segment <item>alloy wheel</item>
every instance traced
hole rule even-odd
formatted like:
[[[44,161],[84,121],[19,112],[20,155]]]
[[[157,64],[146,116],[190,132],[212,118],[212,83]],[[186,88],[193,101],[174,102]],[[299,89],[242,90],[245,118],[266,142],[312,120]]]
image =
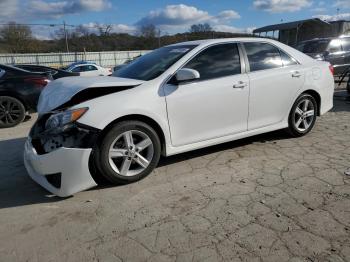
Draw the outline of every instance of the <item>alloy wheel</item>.
[[[129,130],[119,135],[112,143],[109,150],[109,163],[112,169],[117,173],[122,176],[136,176],[145,170],[150,164],[152,160],[154,153],[154,147],[152,141],[148,135],[141,131],[137,130]]]
[[[305,98],[300,101],[296,107],[294,114],[294,125],[296,129],[300,132],[305,132],[311,127],[315,117],[315,106],[313,102],[308,98]]]
[[[5,126],[10,126],[19,122],[22,120],[22,115],[23,113],[21,108],[23,106],[16,101],[17,100],[12,99],[9,97],[0,97],[0,124],[4,125]]]

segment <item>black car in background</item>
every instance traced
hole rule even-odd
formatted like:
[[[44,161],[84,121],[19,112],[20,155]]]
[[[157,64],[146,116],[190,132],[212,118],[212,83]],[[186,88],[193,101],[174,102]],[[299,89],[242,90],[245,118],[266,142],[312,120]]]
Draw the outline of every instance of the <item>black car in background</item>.
[[[16,126],[24,120],[27,112],[35,112],[39,96],[42,90],[52,78],[51,78],[50,74],[44,73],[35,73],[11,66],[0,65],[0,128],[4,128]]]
[[[15,67],[19,68],[32,72],[47,73],[51,74],[52,78],[55,79],[63,78],[64,77],[77,76],[81,75],[78,73],[65,71],[60,69],[57,69],[49,67],[37,65],[20,64],[16,64]]]
[[[299,43],[296,47],[298,50],[318,60],[328,61],[333,65],[334,69],[334,75],[340,76],[350,65],[350,36],[343,36],[345,37],[331,38],[323,38],[310,40]]]

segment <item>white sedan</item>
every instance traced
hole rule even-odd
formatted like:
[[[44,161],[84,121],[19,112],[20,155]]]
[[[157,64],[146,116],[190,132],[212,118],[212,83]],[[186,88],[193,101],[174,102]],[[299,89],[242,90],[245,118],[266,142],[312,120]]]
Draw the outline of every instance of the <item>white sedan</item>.
[[[85,63],[83,64],[75,64],[67,69],[65,70],[70,72],[79,73],[80,75],[81,76],[109,76],[112,74],[112,70],[109,68],[104,68],[98,65],[91,63],[92,64]]]
[[[325,62],[317,61],[290,47],[273,40],[254,38],[235,38],[181,43],[160,48],[140,58],[117,71],[113,77],[99,77],[86,79],[82,77],[60,79],[49,84],[42,93],[38,104],[39,117],[32,129],[25,147],[24,159],[29,175],[37,182],[51,192],[62,197],[96,186],[95,176],[101,176],[116,184],[133,182],[148,176],[157,165],[161,155],[168,156],[280,129],[286,129],[294,137],[302,136],[311,131],[315,124],[317,116],[323,115],[333,107],[334,83],[331,64]]]

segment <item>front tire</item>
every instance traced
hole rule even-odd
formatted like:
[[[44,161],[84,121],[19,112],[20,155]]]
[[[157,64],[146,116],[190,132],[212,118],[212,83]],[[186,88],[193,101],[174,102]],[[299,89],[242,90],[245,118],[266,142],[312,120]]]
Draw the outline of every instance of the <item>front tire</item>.
[[[117,124],[110,129],[103,138],[98,147],[93,155],[95,164],[98,168],[102,176],[114,184],[123,184],[140,180],[150,174],[158,164],[161,152],[161,144],[158,136],[154,129],[149,125],[139,121],[125,121]]]
[[[300,137],[305,135],[310,132],[313,128],[315,124],[317,115],[317,103],[313,96],[306,94],[301,94],[298,98],[294,104],[290,113],[289,118],[289,125],[288,130],[291,135],[295,137]]]
[[[24,106],[22,102],[17,99],[13,97],[5,96],[0,96],[0,128],[8,128],[16,126],[24,120],[26,111]]]

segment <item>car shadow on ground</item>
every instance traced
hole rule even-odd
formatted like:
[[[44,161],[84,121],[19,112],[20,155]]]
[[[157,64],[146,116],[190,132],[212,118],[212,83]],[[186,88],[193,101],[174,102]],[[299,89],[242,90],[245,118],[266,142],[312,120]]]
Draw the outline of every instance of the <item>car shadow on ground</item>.
[[[26,138],[19,138],[8,140],[0,141],[0,209],[42,203],[51,203],[64,200],[64,198],[60,198],[53,196],[48,192],[31,180],[26,171],[23,164],[23,149]],[[274,141],[288,139],[291,137],[283,130],[268,133],[226,143],[177,155],[161,159],[158,167],[162,167],[191,159],[222,151],[241,147],[253,143],[264,143],[268,141]],[[333,112],[350,112],[350,98],[346,91],[341,90],[335,93]],[[101,185],[92,190],[107,188],[113,186],[101,180]]]
[[[53,197],[45,190],[31,180],[26,171],[23,162],[23,151],[26,138],[20,138],[8,140],[0,141],[0,209],[42,203],[49,203],[64,200],[57,197]]]
[[[62,201],[65,199],[54,196],[37,184],[29,177],[23,163],[23,149],[26,138],[20,138],[8,140],[0,141],[0,209],[36,204],[43,203],[52,203]],[[168,165],[209,154],[243,146],[256,142],[263,143],[267,141],[283,139],[289,138],[285,132],[279,131],[270,133],[231,142],[177,155],[165,158],[166,157],[161,158],[159,165],[159,167]],[[116,187],[103,180],[101,180],[98,187],[90,190],[100,190],[105,188]]]
[[[350,112],[350,94],[345,90],[336,90],[334,96],[334,106],[331,111],[332,112]]]

